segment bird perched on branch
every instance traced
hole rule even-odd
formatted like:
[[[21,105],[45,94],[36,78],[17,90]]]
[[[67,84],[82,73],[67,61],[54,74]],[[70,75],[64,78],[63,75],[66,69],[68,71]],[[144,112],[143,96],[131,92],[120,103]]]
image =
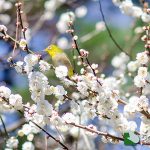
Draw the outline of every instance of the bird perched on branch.
[[[57,46],[53,44],[49,46],[44,50],[51,56],[52,60],[52,63],[53,61],[55,67],[62,66],[66,66],[68,70],[68,76],[70,77],[74,74],[73,69],[73,68],[70,61],[68,57],[62,49],[61,49]]]

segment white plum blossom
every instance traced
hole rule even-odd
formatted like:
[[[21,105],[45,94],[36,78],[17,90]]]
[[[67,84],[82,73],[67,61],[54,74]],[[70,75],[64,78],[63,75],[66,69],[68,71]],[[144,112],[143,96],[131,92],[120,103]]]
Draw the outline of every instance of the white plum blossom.
[[[60,7],[62,4],[66,2],[66,0],[47,0],[49,1],[45,1],[44,6],[45,10],[44,15],[43,14],[44,19],[49,20],[47,19],[52,19],[54,17],[56,9]]]
[[[4,31],[6,34],[7,31],[7,27],[3,25],[0,25],[0,32]]]
[[[4,23],[2,24],[8,24],[9,23],[11,19],[9,15],[7,14],[0,14],[0,21]],[[5,34],[6,32],[5,31],[7,30],[4,30]]]
[[[27,65],[32,66],[36,65],[37,64],[39,59],[38,55],[34,54],[29,54],[24,57],[24,61],[25,61]]]
[[[8,88],[4,86],[0,86],[0,97],[4,98],[2,97],[6,98],[10,98],[9,97],[11,94],[11,90]]]
[[[12,3],[8,1],[4,0],[1,0],[0,3],[0,12],[5,11],[3,10],[8,10],[12,8]]]
[[[43,60],[40,60],[39,65],[40,70],[43,72],[48,71],[50,68],[50,64]]]
[[[30,124],[24,124],[22,128],[22,132],[26,135],[30,134],[31,132],[32,134],[32,128]]]
[[[12,105],[16,110],[21,110],[23,107],[22,101],[22,97],[18,94],[11,94],[9,98],[9,102],[11,106]]]
[[[33,93],[32,98],[34,101],[37,101],[41,99],[44,99],[44,96],[45,92],[44,94],[45,86],[47,89],[48,83],[48,79],[43,73],[39,72],[32,72],[28,75],[29,83],[29,87],[31,92]]]
[[[131,0],[126,0],[122,2],[120,6],[120,8],[122,11],[124,13],[128,15],[132,15],[133,11],[132,10],[133,4]]]
[[[19,142],[17,138],[16,140],[16,138],[12,136],[13,137],[11,137],[7,140],[6,145],[8,148],[17,149]]]
[[[119,55],[115,56],[112,60],[112,62],[111,62],[114,67],[117,68],[125,68],[126,63],[128,62],[129,58],[125,53],[120,53]]]
[[[138,106],[138,110],[140,111],[145,110],[143,111],[148,111],[149,103],[149,99],[145,96],[141,95],[143,96],[140,96]]]
[[[139,87],[143,87],[147,84],[146,83],[145,79],[140,76],[135,76],[134,80],[134,84],[138,87],[141,88]]]
[[[29,141],[33,141],[34,137],[34,134],[29,134],[27,137],[28,142]]]
[[[67,113],[63,115],[62,118],[65,122],[69,123],[73,123],[77,121],[76,120],[75,116],[71,113]]]
[[[56,77],[61,78],[63,78],[67,76],[68,72],[68,70],[66,66],[59,66],[55,68],[55,71]]]
[[[52,114],[53,108],[51,104],[46,100],[41,100],[43,101],[39,101],[37,104],[37,113],[42,115],[51,116]]]
[[[149,58],[146,53],[147,52],[140,52],[142,53],[138,53],[136,57],[138,63],[143,65],[148,63],[149,59]]]
[[[23,66],[24,62],[22,61],[17,61],[15,64],[15,68],[17,72],[18,73],[22,73],[23,71]]]
[[[56,111],[53,111],[52,115],[50,119],[51,123],[52,123],[57,126],[60,125],[64,124],[63,123],[63,120],[62,119],[58,114]]]
[[[75,18],[75,16],[73,12],[68,12],[66,13],[61,14],[60,18],[56,25],[57,28],[60,33],[65,33],[68,28],[67,24],[70,20],[70,18],[73,22]]]
[[[141,18],[143,21],[144,22],[149,23],[150,21],[150,15],[146,13],[143,13],[141,17]]]
[[[84,17],[87,13],[87,7],[83,5],[84,6],[77,7],[75,11],[75,15],[79,18],[80,18]]]
[[[150,128],[149,124],[150,122],[144,122],[144,119],[141,123],[140,128],[140,138],[146,142],[149,142],[150,140],[150,135],[149,137],[150,132]]]
[[[114,57],[111,62],[113,71],[105,75],[104,72],[98,74],[99,65],[88,61],[89,52],[79,47],[80,56],[74,56],[75,63],[81,66],[79,70],[75,70],[76,73],[70,78],[68,78],[68,69],[66,65],[54,66],[52,70],[58,79],[59,83],[48,76],[45,72],[51,69],[52,65],[47,62],[40,55],[32,53],[28,54],[24,57],[24,61],[9,61],[16,71],[28,79],[28,86],[32,102],[30,101],[26,103],[19,94],[11,94],[11,90],[4,86],[0,86],[0,110],[3,114],[3,111],[21,110],[24,115],[26,122],[18,131],[17,134],[18,139],[14,137],[8,138],[6,142],[6,149],[18,149],[19,139],[25,136],[26,141],[22,145],[22,150],[33,150],[37,148],[31,141],[37,142],[34,138],[36,134],[46,130],[47,132],[53,130],[55,135],[59,130],[64,134],[60,137],[65,139],[69,132],[74,138],[78,137],[79,130],[77,127],[82,128],[79,140],[79,146],[85,144],[86,141],[89,141],[89,148],[87,143],[85,149],[94,149],[93,141],[89,135],[94,133],[89,130],[99,131],[99,134],[103,132],[108,136],[102,137],[103,142],[119,143],[119,139],[111,138],[114,136],[122,137],[123,133],[132,131],[136,133],[140,128],[140,137],[143,143],[150,141],[150,123],[149,119],[150,111],[149,105],[150,85],[150,74],[148,71],[149,54],[148,50],[149,42],[146,38],[149,29],[149,25],[143,28],[139,27],[139,31],[134,35],[142,34],[143,31],[146,31],[146,36],[142,38],[145,43],[145,51],[136,54],[136,59],[131,60],[129,56],[122,52]],[[76,17],[84,17],[87,13],[87,7],[82,5],[75,8],[75,14],[72,12],[63,13],[60,17],[56,25],[57,31],[63,34],[67,32],[72,34],[72,38],[73,42],[78,39],[78,35],[76,35],[71,26]],[[130,0],[113,0],[113,3],[120,8],[123,13],[136,18],[140,18],[145,22],[150,22],[150,15],[143,9],[137,6]],[[44,14],[39,20],[43,22],[47,19],[52,19],[55,15],[55,11],[66,2],[69,4],[66,0],[48,0],[44,2]],[[69,49],[71,46],[65,34],[56,41],[57,45],[63,49]],[[105,30],[105,23],[103,22],[96,23],[94,31],[89,34],[90,36],[96,35],[100,32]],[[90,119],[94,119],[95,117],[99,119],[100,125],[105,126],[104,131],[102,131],[92,124],[88,126]],[[27,40],[18,38],[20,47],[25,50],[27,44]],[[0,32],[6,32],[7,28],[0,24]],[[135,119],[136,115],[140,115],[140,119],[136,124]],[[55,141],[61,144],[61,139],[56,135],[56,139]],[[76,43],[72,43],[72,48],[75,48]],[[60,109],[65,105],[67,109]],[[83,58],[83,63],[78,59]],[[49,126],[47,131],[44,126]],[[137,126],[140,121],[141,125]]]
[[[43,115],[40,115],[36,113],[34,113],[32,117],[32,121],[41,126],[42,127],[46,126],[45,125],[45,119]]]
[[[131,72],[135,72],[137,70],[138,66],[138,65],[137,61],[130,61],[127,66],[129,71]]]
[[[117,6],[119,6],[121,4],[121,0],[112,0],[113,3]]]
[[[143,33],[143,31],[144,31],[142,27],[138,26],[140,27],[136,27],[134,31],[136,34]]]
[[[60,85],[57,85],[55,88],[54,93],[56,97],[61,97],[67,94],[67,91],[65,91],[64,87]]]
[[[123,13],[130,16],[137,18],[141,18],[142,21],[148,23],[150,22],[150,17],[149,13],[144,10],[141,8],[135,5],[132,1],[133,0],[122,0],[124,1],[120,0],[113,0],[113,3],[121,9],[122,13]]]
[[[138,72],[138,76],[144,78],[146,78],[148,74],[147,68],[148,69],[147,67],[139,67]]]
[[[21,39],[19,43],[19,46],[24,50],[25,49],[27,45],[27,41],[25,39]]]
[[[30,65],[25,65],[24,67],[24,71],[28,74],[32,72],[33,71],[33,67]]]
[[[128,129],[126,130],[131,131],[133,132],[136,131],[137,126],[136,122],[132,121],[129,121],[128,124]]]
[[[133,6],[132,9],[133,13],[132,11],[132,16],[138,18],[143,14],[143,12],[141,8],[136,6]]]
[[[88,87],[84,82],[78,82],[77,84],[77,88],[80,93],[86,96],[88,96],[88,91],[87,93]]]
[[[104,31],[106,29],[105,24],[103,21],[99,21],[101,22],[97,22],[95,26],[96,30],[99,31]]]
[[[35,150],[35,148],[32,142],[29,141],[25,142],[22,146],[22,150]]]
[[[57,40],[57,44],[60,48],[64,49],[68,49],[69,42],[67,38],[66,37],[62,37]]]

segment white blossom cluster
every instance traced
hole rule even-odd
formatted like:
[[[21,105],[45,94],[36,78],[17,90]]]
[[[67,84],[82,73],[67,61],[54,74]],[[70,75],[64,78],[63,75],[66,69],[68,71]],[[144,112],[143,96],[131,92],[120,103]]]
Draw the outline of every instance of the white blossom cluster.
[[[23,103],[21,95],[17,94],[11,94],[11,90],[8,88],[4,86],[0,86],[0,97],[1,101],[0,99],[1,106],[0,104],[1,111],[5,111],[13,108],[16,110],[22,110],[23,108]]]
[[[7,13],[3,13],[6,11],[10,10],[12,7],[12,3],[9,1],[5,0],[1,0],[0,3],[0,21],[4,23],[4,24],[8,24],[9,23],[11,18],[10,17]]]
[[[45,9],[44,16],[45,19],[52,19],[54,17],[56,9],[60,7],[60,6],[66,2],[66,0],[47,0],[49,1],[45,1],[44,5]]]
[[[144,88],[145,86],[148,74],[148,70],[147,67],[141,66],[147,64],[149,60],[148,56],[146,52],[142,52],[137,54],[136,61],[129,61],[129,58],[126,54],[122,53],[114,57],[112,61],[112,65],[116,68],[113,76],[107,77],[103,76],[97,77],[90,71],[92,71],[88,66],[86,71],[81,67],[81,74],[74,74],[70,79],[66,79],[68,71],[65,66],[59,66],[55,68],[55,73],[56,77],[60,79],[64,85],[60,85],[54,86],[49,84],[49,80],[44,73],[50,69],[50,64],[43,60],[39,60],[38,55],[34,54],[30,54],[26,55],[23,62],[19,61],[15,63],[15,68],[17,72],[22,73],[24,72],[27,75],[29,83],[29,89],[31,93],[31,98],[35,104],[28,103],[24,105],[22,103],[22,98],[19,94],[13,95],[9,89],[3,86],[0,87],[0,96],[9,100],[10,105],[14,107],[17,110],[22,110],[24,106],[24,112],[25,118],[29,121],[31,120],[37,124],[44,128],[46,124],[50,125],[53,129],[56,125],[60,131],[64,133],[68,132],[74,136],[77,134],[77,130],[69,131],[69,124],[75,123],[79,124],[79,112],[83,125],[90,119],[94,119],[97,115],[100,121],[101,120],[112,127],[114,131],[121,135],[130,130],[134,132],[137,130],[137,125],[135,121],[129,119],[133,119],[137,113],[145,112],[149,112],[149,103],[148,99],[145,95],[141,95],[140,97],[133,95],[130,97],[128,103],[125,105],[123,113],[119,111],[119,101],[126,96],[121,94],[122,92],[122,86],[127,82],[121,82],[128,79],[124,76],[119,76],[120,73],[125,74],[126,70],[133,72],[137,71],[138,75],[134,77],[134,82],[135,86]],[[144,115],[141,115],[142,120],[140,128],[141,136],[142,139],[148,139],[147,130],[149,133],[149,128],[147,120]],[[21,136],[26,135],[30,139],[32,135],[40,131],[36,129],[32,134],[32,126],[35,128],[35,125],[26,124],[18,133]],[[71,110],[61,116],[57,113],[59,105],[71,99]],[[65,85],[74,86],[76,90],[72,92],[71,97],[68,98],[67,91],[64,87]],[[57,101],[54,105],[50,104],[48,100],[45,100],[46,96],[50,96],[54,95]],[[97,64],[92,64],[92,69],[97,70],[98,66]],[[29,140],[30,143],[25,143],[32,147],[33,147],[31,141]],[[96,130],[97,128],[89,126],[89,128]],[[85,135],[89,136],[88,131]],[[27,72],[27,68],[31,68]],[[102,140],[106,142],[106,138]],[[117,142],[113,141],[110,139],[111,142]],[[138,80],[135,79],[138,77]]]
[[[143,22],[149,23],[150,21],[150,15],[144,11],[143,10],[142,8],[135,5],[134,4],[132,1],[133,0],[122,0],[124,1],[120,0],[112,0],[114,4],[120,8],[121,12],[127,15],[137,18],[141,18]]]
[[[149,61],[149,53],[145,48],[145,51],[137,53],[136,58],[132,60],[123,52],[117,55],[112,59],[111,64],[113,67],[113,71],[111,75],[107,76],[104,74],[99,73],[98,64],[91,64],[88,61],[89,52],[83,49],[79,49],[80,54],[79,58],[83,59],[84,63],[80,61],[77,62],[81,67],[79,71],[75,73],[70,77],[68,77],[68,70],[66,66],[62,65],[54,67],[53,65],[42,59],[40,55],[32,53],[27,54],[22,61],[12,62],[12,65],[18,74],[26,76],[28,80],[28,86],[31,98],[28,102],[24,102],[23,97],[18,94],[12,94],[12,92],[7,86],[0,86],[0,111],[2,112],[15,110],[20,112],[24,115],[26,122],[17,132],[17,136],[21,138],[25,136],[27,140],[23,143],[22,148],[24,150],[28,149],[32,150],[36,149],[34,142],[35,135],[39,133],[43,130],[47,133],[45,130],[45,126],[56,132],[61,132],[61,137],[62,139],[69,134],[75,138],[81,138],[79,139],[82,144],[91,138],[95,138],[98,133],[98,128],[87,121],[97,118],[104,126],[107,126],[112,130],[110,131],[107,127],[104,129],[107,134],[106,136],[102,135],[102,141],[106,143],[109,142],[116,144],[120,141],[112,136],[120,137],[129,131],[140,134],[140,141],[145,142],[150,142],[150,108],[149,104],[150,86],[150,77],[148,65]],[[144,22],[149,22],[150,18],[148,14],[145,14],[141,8],[134,5],[131,0],[112,0],[118,6],[119,6],[123,13],[136,17],[141,17]],[[75,10],[75,14],[72,12],[63,13],[56,25],[57,28],[60,33],[65,33],[68,28],[67,24],[69,20],[74,21],[75,17],[82,17],[86,15],[87,11],[85,7],[81,6]],[[53,17],[55,10],[62,4],[66,2],[65,0],[47,0],[45,4],[46,11],[45,16],[50,13],[49,18]],[[6,142],[6,149],[17,149],[20,141],[15,137],[9,137]],[[52,81],[47,74],[50,70],[53,71],[56,77],[61,82],[50,82]],[[21,39],[19,45],[21,49],[26,50],[27,46],[27,42],[25,39]],[[96,25],[96,32],[99,30],[103,31],[105,28],[104,22],[101,22]],[[60,45],[68,45],[69,42],[62,38],[57,41]],[[64,105],[70,105],[63,113],[60,107]],[[0,24],[0,31],[4,30],[6,32],[7,28]],[[141,118],[140,125],[136,121],[137,114]],[[128,88],[128,82],[132,84],[131,89],[125,88],[126,85]],[[78,137],[79,131],[78,127],[86,130],[84,131],[80,131],[80,137]],[[90,140],[91,147],[94,149],[94,142]],[[78,36],[73,36],[73,40],[77,40]],[[138,89],[138,94],[133,90]],[[124,105],[121,111],[120,105]],[[56,140],[58,143],[62,140]],[[111,132],[113,133],[109,138]]]

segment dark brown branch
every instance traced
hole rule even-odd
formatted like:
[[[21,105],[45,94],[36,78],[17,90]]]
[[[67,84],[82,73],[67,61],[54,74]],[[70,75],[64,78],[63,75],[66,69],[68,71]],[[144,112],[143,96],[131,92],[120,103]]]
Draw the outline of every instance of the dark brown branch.
[[[26,40],[26,33],[25,35],[26,29],[23,24],[21,13],[22,14],[21,8],[22,4],[22,2],[21,4],[20,2],[16,4],[18,15],[19,19],[20,23],[19,21],[21,27],[24,39]],[[28,54],[29,52],[28,45],[26,45],[26,48],[25,48]]]
[[[49,136],[47,137],[50,137],[58,143],[64,148],[62,149],[69,150],[67,147],[68,146],[66,146],[59,140],[58,140],[54,137],[48,132],[44,129],[34,122],[35,121],[30,120],[30,123],[31,122],[45,133]],[[13,106],[10,104],[9,104],[8,100],[3,97],[0,97],[1,98],[9,105],[12,107],[15,107]],[[21,110],[17,110],[18,112],[24,116],[24,114]],[[29,121],[25,121],[28,122],[29,122]]]
[[[74,39],[74,35],[75,37],[74,32],[75,30],[72,22],[68,24],[70,25],[69,26],[72,31],[73,28],[73,32],[71,32],[71,35],[75,45],[75,47],[80,57],[83,64],[84,66],[84,60],[81,55],[80,52],[79,46],[78,45],[77,40]],[[91,69],[95,77],[97,77],[95,70],[93,69],[90,62],[87,57],[85,58],[88,65]],[[100,86],[102,86],[102,82],[101,84],[100,82],[97,78],[97,82],[98,82]]]
[[[101,136],[105,136],[106,138],[109,137],[113,139],[115,139],[119,141],[124,141],[124,138],[116,136],[113,135],[105,132],[101,132],[94,129],[92,129],[86,126],[75,124],[77,123],[67,123],[66,121],[66,125],[67,124],[80,128],[88,131],[92,133],[94,133]],[[139,141],[137,144],[148,145],[150,145],[150,142]]]
[[[29,121],[31,122],[44,132],[49,136],[47,137],[50,137],[58,143],[64,148],[62,149],[69,150],[62,142],[59,142],[61,141],[57,139],[44,129],[37,124],[31,120]]]

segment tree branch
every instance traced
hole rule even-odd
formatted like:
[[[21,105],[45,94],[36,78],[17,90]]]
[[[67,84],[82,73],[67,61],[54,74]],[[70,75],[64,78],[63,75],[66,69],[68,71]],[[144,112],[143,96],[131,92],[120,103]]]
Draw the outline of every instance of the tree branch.
[[[101,13],[103,22],[105,23],[106,29],[109,35],[109,36],[113,42],[119,50],[127,55],[131,58],[131,57],[127,52],[123,50],[113,36],[106,22],[105,18],[102,7],[101,2],[101,0],[99,0],[99,8],[101,9],[99,9]]]

